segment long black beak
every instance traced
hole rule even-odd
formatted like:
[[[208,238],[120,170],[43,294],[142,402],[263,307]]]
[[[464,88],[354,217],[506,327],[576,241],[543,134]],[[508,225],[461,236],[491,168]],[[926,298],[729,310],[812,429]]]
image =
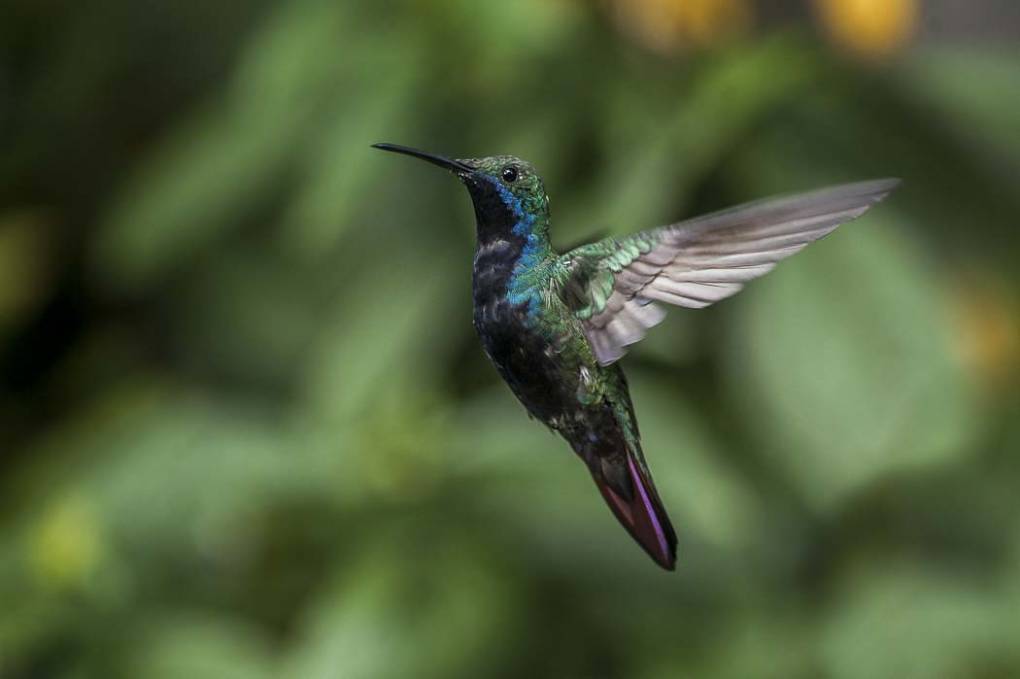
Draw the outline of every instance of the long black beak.
[[[474,168],[460,161],[453,159],[404,146],[387,143],[378,143],[371,145],[376,149],[398,153],[415,157],[423,160],[461,175],[474,172]]]

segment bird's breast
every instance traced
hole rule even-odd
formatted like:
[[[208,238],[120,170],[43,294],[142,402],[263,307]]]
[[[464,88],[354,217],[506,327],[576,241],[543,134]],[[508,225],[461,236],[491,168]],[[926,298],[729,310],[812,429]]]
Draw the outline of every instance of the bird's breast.
[[[475,306],[500,299],[506,296],[508,287],[516,266],[520,259],[523,249],[523,244],[514,240],[504,240],[500,239],[479,246],[474,257],[473,270],[473,291]]]
[[[552,330],[554,324],[550,323],[552,311],[542,305],[539,295],[512,283],[527,243],[513,240],[499,240],[479,246],[475,256],[473,274],[474,324],[485,352],[514,393],[532,415],[553,427],[577,402],[577,368],[562,351],[564,338]]]
[[[536,324],[535,319],[530,315],[526,304],[514,304],[504,298],[488,300],[475,306],[474,324],[485,352],[514,393],[532,415],[548,424],[555,422],[576,400],[576,386],[557,346]]]

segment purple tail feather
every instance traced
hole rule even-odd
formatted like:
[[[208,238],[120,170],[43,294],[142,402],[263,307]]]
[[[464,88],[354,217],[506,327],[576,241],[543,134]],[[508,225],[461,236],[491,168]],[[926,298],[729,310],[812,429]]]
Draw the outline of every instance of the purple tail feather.
[[[673,527],[650,478],[644,471],[642,465],[635,460],[633,454],[628,452],[626,462],[631,489],[617,488],[610,484],[597,464],[590,466],[593,478],[605,500],[619,521],[658,565],[667,570],[675,570],[677,540]]]

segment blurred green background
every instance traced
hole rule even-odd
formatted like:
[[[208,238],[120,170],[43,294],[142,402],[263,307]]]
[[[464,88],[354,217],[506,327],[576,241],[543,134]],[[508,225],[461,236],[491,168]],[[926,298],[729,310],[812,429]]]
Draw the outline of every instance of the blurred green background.
[[[0,677],[782,677],[1020,677],[1020,402],[1018,388],[1020,19],[1015,3],[900,0],[604,0],[177,3],[169,0],[6,0],[0,13]],[[659,571],[615,522],[567,445],[527,418],[479,351],[469,317],[473,216],[465,191],[444,173],[369,149],[377,140],[409,144],[460,157],[510,152],[533,161],[547,177],[558,245],[644,228],[769,194],[879,176],[903,176],[905,185],[884,204],[727,301],[703,312],[677,311],[625,360],[651,466],[681,538],[677,573]]]

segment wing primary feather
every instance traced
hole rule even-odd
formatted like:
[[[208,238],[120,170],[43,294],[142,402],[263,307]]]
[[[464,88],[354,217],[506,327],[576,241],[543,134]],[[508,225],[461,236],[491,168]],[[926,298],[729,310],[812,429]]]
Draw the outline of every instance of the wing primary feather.
[[[614,362],[625,353],[625,347],[642,339],[649,329],[661,321],[666,313],[655,301],[688,308],[701,308],[739,292],[743,284],[772,270],[776,263],[835,230],[839,225],[859,217],[898,185],[900,180],[889,178],[841,185],[806,193],[757,201],[638,234],[626,239],[610,238],[565,254],[562,259],[578,273],[569,289],[579,289],[582,302],[578,314],[593,352],[602,366]]]

